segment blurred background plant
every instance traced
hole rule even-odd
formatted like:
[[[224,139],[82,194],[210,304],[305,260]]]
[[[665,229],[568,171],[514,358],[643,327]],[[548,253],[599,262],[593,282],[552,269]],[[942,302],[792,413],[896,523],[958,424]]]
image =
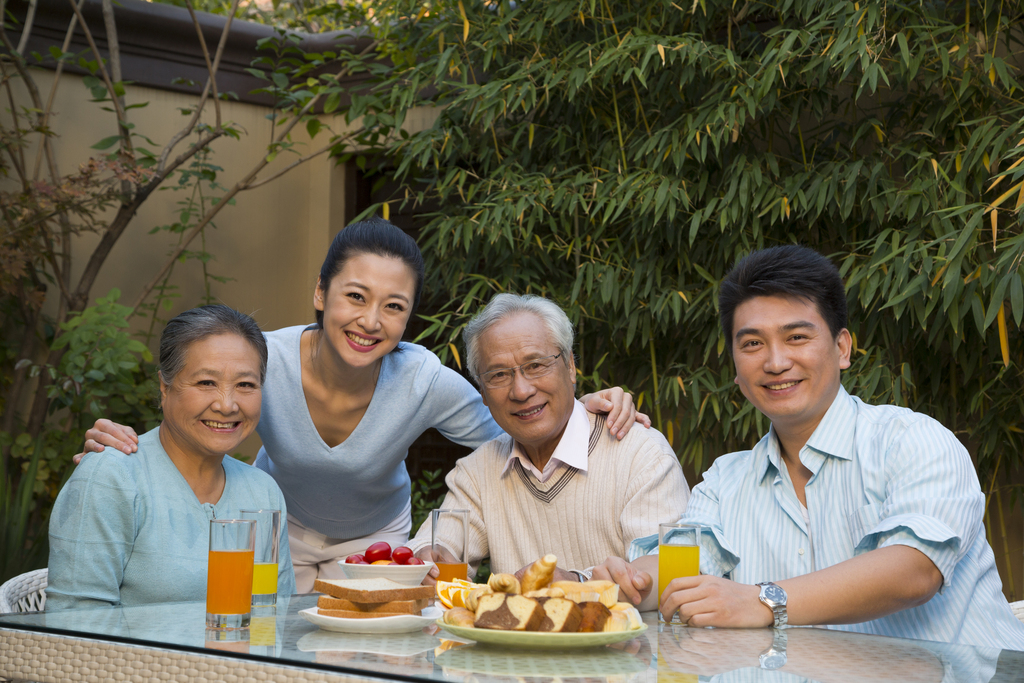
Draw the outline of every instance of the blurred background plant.
[[[372,95],[352,104],[380,134],[380,151],[406,186],[370,211],[406,204],[426,213],[419,241],[428,260],[428,291],[437,310],[422,338],[450,363],[466,319],[499,290],[544,294],[564,306],[577,326],[581,390],[625,385],[677,449],[693,483],[718,454],[750,447],[769,425],[740,395],[717,319],[717,285],[737,258],[759,247],[798,241],[826,253],[839,265],[848,284],[856,358],[843,383],[866,401],[902,405],[932,415],[957,433],[974,457],[990,506],[985,520],[1002,564],[1010,561],[1002,496],[1018,497],[1012,478],[1022,464],[1021,396],[1024,234],[1024,109],[1020,76],[1024,61],[1024,15],[1018,3],[799,0],[654,2],[555,0],[541,3],[459,0],[382,0],[371,26],[396,68]],[[433,128],[399,137],[404,114],[425,98],[444,109]],[[1011,597],[1021,589],[1008,572]]]

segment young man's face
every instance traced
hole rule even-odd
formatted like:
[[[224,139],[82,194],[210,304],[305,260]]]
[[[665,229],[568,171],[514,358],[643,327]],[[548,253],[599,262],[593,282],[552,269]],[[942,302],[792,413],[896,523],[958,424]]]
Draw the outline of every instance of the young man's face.
[[[834,339],[815,303],[801,299],[781,296],[762,296],[747,300],[735,308],[733,322],[734,337],[731,341],[736,369],[736,382],[750,402],[771,420],[780,436],[803,434],[805,438],[815,429],[835,398],[840,385],[840,370],[850,366],[851,340],[849,332],[844,328]]]

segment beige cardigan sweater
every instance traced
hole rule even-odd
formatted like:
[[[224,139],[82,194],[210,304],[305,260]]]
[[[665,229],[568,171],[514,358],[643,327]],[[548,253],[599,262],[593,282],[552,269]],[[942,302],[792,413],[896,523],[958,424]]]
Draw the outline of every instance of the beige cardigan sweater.
[[[587,472],[563,464],[542,484],[516,460],[505,475],[501,475],[513,443],[508,434],[486,443],[458,463],[445,479],[449,490],[441,507],[446,509],[469,509],[468,558],[474,573],[482,559],[490,557],[492,572],[512,573],[550,552],[557,555],[559,569],[587,569],[602,563],[610,556],[626,557],[632,539],[658,533],[658,523],[677,521],[685,509],[690,492],[673,450],[660,432],[634,425],[622,441],[617,441],[605,428],[605,417],[588,413],[591,424]],[[414,552],[431,544],[431,524],[429,516],[409,545]],[[460,549],[442,529],[439,541],[453,553]]]

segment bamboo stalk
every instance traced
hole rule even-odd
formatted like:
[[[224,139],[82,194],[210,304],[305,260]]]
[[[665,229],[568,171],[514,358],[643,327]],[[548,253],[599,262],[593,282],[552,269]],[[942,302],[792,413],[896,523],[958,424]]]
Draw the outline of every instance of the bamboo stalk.
[[[999,519],[1000,531],[1003,548],[1003,558],[1005,563],[1006,571],[1005,575],[1008,585],[1010,597],[1010,601],[1015,601],[1015,587],[1012,568],[1006,529],[1005,517],[1001,501],[1001,493],[999,489],[995,489],[995,493],[997,510]]]

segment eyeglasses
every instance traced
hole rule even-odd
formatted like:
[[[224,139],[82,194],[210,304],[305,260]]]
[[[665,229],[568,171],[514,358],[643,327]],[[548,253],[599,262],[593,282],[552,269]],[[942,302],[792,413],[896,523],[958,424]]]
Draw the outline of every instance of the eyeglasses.
[[[524,378],[530,380],[537,379],[551,373],[561,353],[532,360],[518,366],[493,370],[482,374],[479,378],[485,387],[492,389],[508,387],[513,383],[516,369],[518,369]]]

